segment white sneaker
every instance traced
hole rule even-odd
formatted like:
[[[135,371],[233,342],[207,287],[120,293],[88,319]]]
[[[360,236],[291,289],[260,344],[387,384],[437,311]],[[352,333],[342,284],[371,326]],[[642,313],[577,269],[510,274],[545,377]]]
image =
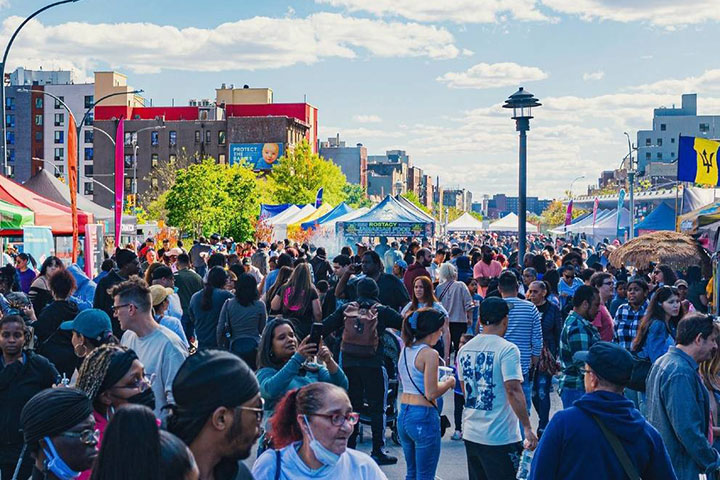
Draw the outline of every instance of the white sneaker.
[[[457,441],[462,440],[462,432],[456,430],[451,437],[451,440]]]

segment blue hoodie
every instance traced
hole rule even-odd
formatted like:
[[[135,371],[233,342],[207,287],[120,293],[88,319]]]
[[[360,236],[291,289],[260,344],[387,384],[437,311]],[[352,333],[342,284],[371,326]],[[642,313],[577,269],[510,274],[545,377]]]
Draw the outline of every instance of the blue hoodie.
[[[72,296],[81,311],[92,307],[96,288],[96,283],[87,277],[81,268],[76,264],[72,264],[66,268],[73,276],[76,282],[76,289]]]
[[[574,406],[556,413],[551,420],[544,432],[534,456],[529,480],[594,480],[624,479],[628,478],[611,446],[604,436],[597,423],[590,415],[594,414],[618,437],[643,480],[677,480],[662,439],[656,429],[650,425],[627,398],[604,390],[586,394],[574,402]]]

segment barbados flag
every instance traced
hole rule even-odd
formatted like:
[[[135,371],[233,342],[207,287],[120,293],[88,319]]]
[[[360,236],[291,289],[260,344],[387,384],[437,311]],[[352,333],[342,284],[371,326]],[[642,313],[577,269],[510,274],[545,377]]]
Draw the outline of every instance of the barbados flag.
[[[709,140],[704,138],[680,136],[678,150],[678,167],[677,176],[679,181],[685,181],[705,185],[718,185],[719,181],[718,168],[718,150],[720,147],[720,142]]]

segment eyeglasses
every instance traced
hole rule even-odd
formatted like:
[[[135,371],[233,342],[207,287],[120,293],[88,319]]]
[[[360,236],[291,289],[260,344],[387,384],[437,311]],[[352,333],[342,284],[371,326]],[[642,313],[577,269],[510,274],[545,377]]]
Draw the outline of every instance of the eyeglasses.
[[[110,308],[112,312],[115,312],[124,307],[132,306],[136,306],[134,304],[130,303],[126,304],[118,305],[112,305]]]
[[[614,282],[610,281],[608,282],[603,282],[602,285],[605,286],[614,286]]]
[[[87,429],[80,432],[63,432],[57,436],[71,438],[78,438],[83,444],[88,445],[94,445],[98,443],[100,436],[100,431],[97,429]]]
[[[314,413],[309,415],[330,418],[332,426],[340,427],[343,426],[346,421],[351,427],[355,425],[359,422],[360,414],[355,412],[351,412],[346,414],[328,414]]]
[[[238,409],[243,410],[254,412],[256,415],[258,423],[259,422],[261,422],[264,416],[264,399],[260,398],[260,407],[251,407],[239,406],[237,407]]]
[[[114,388],[125,389],[138,389],[143,392],[151,388],[156,376],[155,374],[151,374],[149,377],[145,375],[139,378],[132,383],[131,384],[114,387]]]

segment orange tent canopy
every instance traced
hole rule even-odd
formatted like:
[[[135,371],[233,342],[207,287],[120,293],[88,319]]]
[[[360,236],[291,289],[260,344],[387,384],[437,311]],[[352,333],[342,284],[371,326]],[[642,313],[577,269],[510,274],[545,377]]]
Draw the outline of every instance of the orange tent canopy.
[[[4,176],[0,175],[0,199],[15,205],[27,208],[33,211],[35,215],[35,225],[50,227],[54,235],[72,235],[72,216],[70,208],[45,198],[9,179]],[[78,210],[78,220],[80,233],[84,232],[86,224],[93,223],[93,214]]]

